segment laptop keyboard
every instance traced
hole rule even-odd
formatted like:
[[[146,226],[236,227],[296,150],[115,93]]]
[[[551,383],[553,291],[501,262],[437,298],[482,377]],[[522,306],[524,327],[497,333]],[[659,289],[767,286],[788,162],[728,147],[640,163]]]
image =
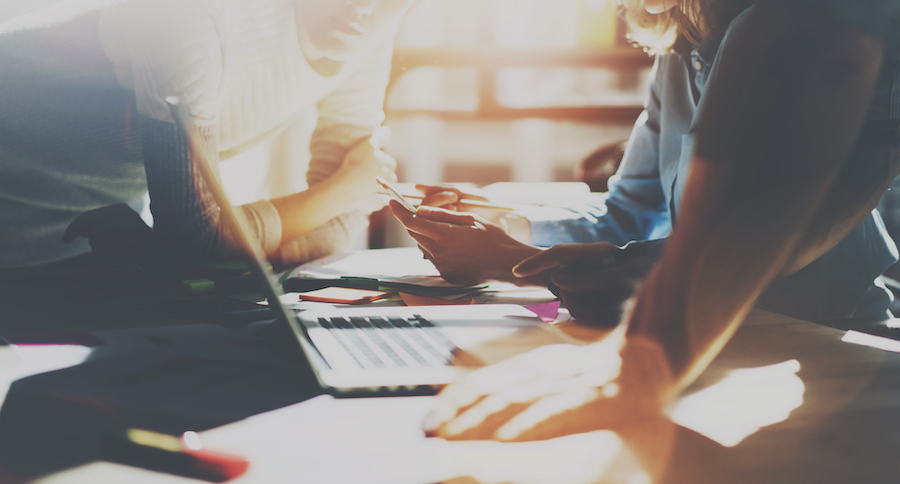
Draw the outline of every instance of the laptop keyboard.
[[[327,329],[361,367],[389,368],[394,367],[425,367],[449,365],[453,360],[453,356],[458,349],[456,345],[445,336],[438,327],[420,315],[415,315],[411,318],[374,316],[368,317],[335,317],[318,319],[320,326]]]

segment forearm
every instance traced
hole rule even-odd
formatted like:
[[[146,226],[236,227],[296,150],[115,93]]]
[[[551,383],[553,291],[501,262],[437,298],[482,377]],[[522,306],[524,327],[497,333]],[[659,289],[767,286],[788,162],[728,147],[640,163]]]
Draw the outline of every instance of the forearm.
[[[354,239],[362,233],[367,226],[368,219],[365,213],[358,211],[343,214],[318,227],[295,240],[285,243],[280,247],[276,258],[282,265],[297,265],[332,254],[350,250]]]
[[[282,245],[292,242],[337,217],[349,211],[353,208],[348,202],[353,194],[347,193],[346,187],[342,187],[338,181],[332,177],[301,192],[270,200],[277,210],[281,220],[282,228]]]
[[[232,257],[238,253],[236,247],[220,225],[220,212],[196,172],[184,134],[173,124],[142,116],[139,120],[147,181],[151,199],[151,209],[154,219],[154,234],[157,242],[173,256],[190,256],[208,258]],[[211,133],[202,137],[204,143],[215,138]]]
[[[761,290],[793,264],[823,249],[822,241],[804,237],[846,162],[862,122],[880,62],[882,45],[870,35],[845,28],[816,12],[799,11],[794,4],[762,2],[724,47],[719,73],[705,100],[697,141],[694,164],[681,206],[680,220],[661,262],[642,287],[630,321],[629,336],[656,339],[663,347],[677,383],[672,392],[684,387],[706,366],[733,333]]]
[[[841,182],[833,184],[799,244],[798,249],[786,263],[780,275],[785,276],[801,269],[824,254],[839,242],[868,217],[892,182],[900,173],[900,153],[896,144],[870,143],[857,143],[843,168],[836,178]]]

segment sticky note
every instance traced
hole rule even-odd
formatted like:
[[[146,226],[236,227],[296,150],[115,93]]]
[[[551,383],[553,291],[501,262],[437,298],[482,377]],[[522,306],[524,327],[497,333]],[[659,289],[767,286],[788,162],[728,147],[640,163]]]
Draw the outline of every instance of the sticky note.
[[[301,300],[331,303],[360,304],[373,301],[384,298],[392,292],[390,291],[383,291],[338,287],[327,287],[325,288],[298,294]]]

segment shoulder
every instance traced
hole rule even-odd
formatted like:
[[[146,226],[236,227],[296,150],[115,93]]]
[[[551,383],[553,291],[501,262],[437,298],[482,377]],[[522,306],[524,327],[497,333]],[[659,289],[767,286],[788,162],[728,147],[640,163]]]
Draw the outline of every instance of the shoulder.
[[[160,120],[168,120],[168,111],[162,100],[169,96],[178,96],[195,111],[204,109],[200,105],[208,103],[221,82],[222,72],[223,26],[227,20],[226,3],[200,0],[131,0],[104,9],[101,16],[100,33],[105,52],[116,67],[122,81],[134,90],[138,98],[138,109],[144,114]]]
[[[816,0],[816,6],[832,17],[852,27],[866,31],[878,38],[885,39],[891,31],[895,31],[900,23],[900,3],[896,0]]]

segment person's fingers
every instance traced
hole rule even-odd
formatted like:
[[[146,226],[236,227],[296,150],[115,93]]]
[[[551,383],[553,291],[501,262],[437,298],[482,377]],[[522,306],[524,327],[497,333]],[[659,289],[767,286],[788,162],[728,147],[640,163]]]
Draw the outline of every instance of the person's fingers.
[[[434,262],[433,253],[436,249],[436,245],[434,241],[430,238],[426,236],[411,230],[407,230],[408,234],[416,241],[419,247],[423,250],[423,254],[424,258],[433,262]]]
[[[390,199],[388,203],[391,210],[393,214],[403,225],[408,227],[415,222],[415,214],[411,213],[398,202],[396,200]]]
[[[436,223],[469,226],[473,225],[477,220],[476,216],[471,213],[464,213],[448,210],[438,207],[424,206],[420,206],[416,215],[421,218]]]
[[[379,126],[373,133],[368,142],[377,150],[384,148],[390,140],[392,134],[390,128],[386,126]]]
[[[413,214],[406,210],[395,200],[391,200],[390,205],[393,215],[410,231],[422,235],[433,240],[446,240],[452,236],[451,231],[457,228],[472,227],[476,222],[475,216],[471,214],[461,214],[431,207],[419,207],[417,213]]]
[[[572,263],[576,261],[584,262],[584,267],[601,267],[615,264],[617,255],[622,250],[612,244],[606,243],[593,243],[591,244],[562,244],[556,245],[521,262],[513,268],[513,274],[518,277],[527,277],[552,268]]]
[[[512,272],[517,277],[525,277],[562,265],[570,263],[582,256],[583,250],[579,247],[583,244],[561,244],[549,248],[526,259],[513,267]]]
[[[567,266],[559,269],[553,273],[551,278],[554,284],[562,290],[573,292],[591,292],[608,294],[614,296],[629,297],[638,278],[628,274],[628,270],[620,266],[607,269],[591,270],[581,270],[576,267]]]
[[[123,203],[116,204],[102,207],[79,214],[69,225],[64,233],[63,238],[63,243],[69,243],[77,237],[90,237],[92,234],[104,229],[108,230],[112,227],[119,224],[118,220],[126,220],[130,212],[137,214],[129,207]]]
[[[391,171],[381,175],[385,180],[386,181],[391,184],[394,184],[398,182],[398,178],[395,172]],[[378,189],[382,188],[378,184],[377,189]]]
[[[644,278],[654,265],[653,261],[645,257],[639,257],[630,259],[609,267],[591,268],[584,269],[575,264],[560,268],[552,275],[552,280],[560,289],[575,292],[602,292],[623,297],[628,297],[639,282]]]
[[[491,395],[465,410],[439,427],[436,432],[437,436],[448,439],[490,439],[496,431],[500,427],[511,419],[518,413],[527,408],[528,403],[508,401],[503,395]]]
[[[444,207],[458,203],[459,198],[458,194],[452,191],[438,191],[425,196],[422,201],[421,205],[440,207]]]
[[[446,223],[436,223],[411,212],[407,210],[395,200],[391,199],[388,203],[393,214],[402,225],[404,225],[410,234],[417,234],[432,240],[439,240],[445,232],[448,227]],[[431,248],[431,245],[426,245],[426,249]]]
[[[382,173],[394,173],[397,167],[397,163],[395,159],[391,156],[383,151],[379,150],[375,150],[373,154],[382,164]]]
[[[583,411],[586,406],[602,397],[602,390],[588,385],[542,398],[511,418],[494,433],[493,437],[502,441],[540,440],[568,434],[594,430],[593,426],[586,428],[584,419],[576,416],[579,410]]]
[[[463,190],[453,186],[437,185],[432,185],[416,184],[416,189],[423,193],[426,197],[441,192],[450,192],[455,194],[459,200],[468,199],[472,200],[489,201],[488,197],[483,194],[480,190]]]
[[[566,378],[546,378],[537,373],[529,372],[527,379],[510,384],[501,384],[501,388],[481,396],[472,404],[465,407],[460,404],[457,416],[444,422],[438,429],[438,434],[443,437],[452,438],[494,438],[494,432],[534,403],[548,396],[564,392],[570,380]]]
[[[423,422],[423,429],[428,433],[433,433],[489,395],[504,391],[514,386],[524,384],[534,379],[535,375],[527,365],[517,365],[514,357],[499,363],[481,368],[466,374],[457,381],[444,388],[438,395],[436,405]]]
[[[415,187],[418,191],[422,192],[426,197],[440,192],[449,192],[454,193],[458,197],[462,198],[462,192],[459,190],[453,187],[434,185],[416,184]]]

